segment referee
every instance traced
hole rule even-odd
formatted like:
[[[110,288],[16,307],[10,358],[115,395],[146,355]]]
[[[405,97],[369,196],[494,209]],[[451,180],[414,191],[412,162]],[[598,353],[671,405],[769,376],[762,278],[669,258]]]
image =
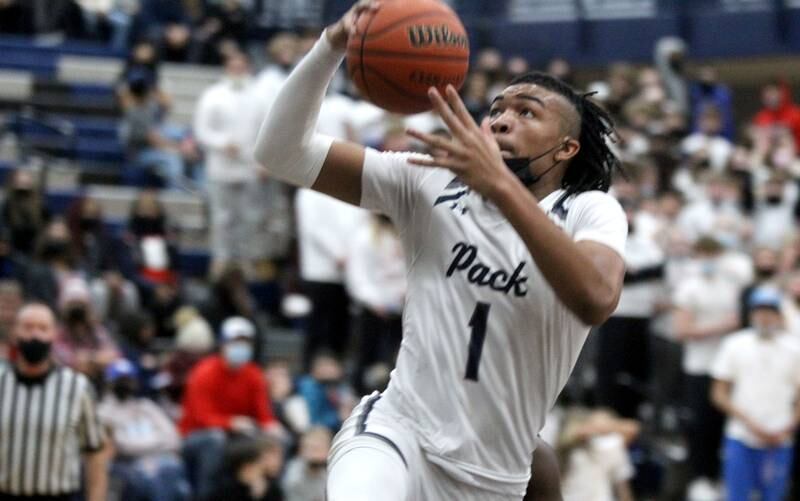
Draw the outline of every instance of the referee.
[[[104,434],[96,415],[93,391],[87,378],[69,368],[56,366],[49,355],[56,330],[54,315],[49,307],[42,304],[27,304],[19,311],[13,328],[12,339],[12,364],[0,366],[0,501],[75,501],[84,490],[86,501],[105,501],[107,490],[107,456]],[[84,456],[85,483],[81,481],[81,452]]]

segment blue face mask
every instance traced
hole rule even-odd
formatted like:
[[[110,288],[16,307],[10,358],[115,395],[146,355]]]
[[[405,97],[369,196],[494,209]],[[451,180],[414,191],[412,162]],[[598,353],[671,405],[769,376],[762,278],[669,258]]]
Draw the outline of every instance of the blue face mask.
[[[705,259],[700,262],[700,269],[703,275],[707,277],[713,276],[717,270],[717,264],[715,260],[709,259]]]
[[[226,344],[223,349],[223,355],[229,366],[233,368],[238,368],[251,360],[253,349],[251,343],[233,342],[232,343]]]

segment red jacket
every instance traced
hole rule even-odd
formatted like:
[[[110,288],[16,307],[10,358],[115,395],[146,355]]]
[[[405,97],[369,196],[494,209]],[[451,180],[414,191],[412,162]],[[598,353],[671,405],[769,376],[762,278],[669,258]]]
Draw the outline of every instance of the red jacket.
[[[753,119],[753,123],[758,126],[768,126],[781,125],[791,130],[795,140],[795,145],[800,149],[800,107],[792,102],[790,89],[787,84],[782,84],[781,93],[781,101],[780,106],[776,109],[762,108]]]
[[[212,355],[198,362],[189,375],[182,403],[182,415],[179,425],[181,433],[185,435],[197,430],[212,428],[230,429],[231,419],[235,416],[248,416],[263,426],[276,422],[269,404],[268,382],[256,363],[248,363],[236,370],[230,369],[220,355]]]

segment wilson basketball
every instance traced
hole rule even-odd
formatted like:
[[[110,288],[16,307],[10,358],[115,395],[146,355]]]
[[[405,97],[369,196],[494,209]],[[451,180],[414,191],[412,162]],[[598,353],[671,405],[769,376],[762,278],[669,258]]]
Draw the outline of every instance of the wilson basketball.
[[[437,0],[384,0],[376,11],[365,13],[359,17],[356,30],[348,40],[347,61],[348,73],[364,97],[378,106],[392,112],[410,114],[427,110],[432,107],[427,94],[428,87],[435,86],[443,93],[446,86],[451,84],[458,89],[462,86],[468,70],[469,44],[466,30],[455,12],[447,5]]]

